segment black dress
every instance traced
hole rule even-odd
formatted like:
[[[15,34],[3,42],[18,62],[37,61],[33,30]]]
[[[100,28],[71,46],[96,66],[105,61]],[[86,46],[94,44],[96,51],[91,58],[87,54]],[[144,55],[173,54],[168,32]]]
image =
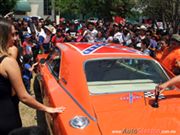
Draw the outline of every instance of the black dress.
[[[8,133],[12,130],[16,128],[18,128],[22,126],[21,120],[20,118],[18,105],[19,101],[17,96],[11,96],[11,85],[9,80],[5,78],[1,75],[0,76],[0,135],[8,135]],[[0,62],[1,64],[2,60],[7,56],[4,56],[0,57]]]

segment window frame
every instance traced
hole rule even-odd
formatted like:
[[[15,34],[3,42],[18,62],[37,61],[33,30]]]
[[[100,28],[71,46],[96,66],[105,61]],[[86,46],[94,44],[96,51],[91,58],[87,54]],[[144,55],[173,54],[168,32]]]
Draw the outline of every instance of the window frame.
[[[87,80],[86,69],[86,64],[90,61],[106,60],[110,60],[125,59],[132,59],[145,60],[152,61],[158,65],[162,72],[162,74],[163,72],[165,76],[168,80],[169,78],[169,77],[165,70],[164,69],[160,64],[161,63],[159,63],[155,60],[147,59],[143,58],[139,58],[125,57],[118,57],[114,58],[110,57],[106,57],[102,58],[94,58],[86,60],[83,64],[84,70],[83,68],[84,72],[86,81],[87,82],[88,90],[91,96],[92,95],[96,95],[97,93],[91,93],[91,91],[88,85],[89,82],[89,84],[94,82],[90,82]],[[113,94],[111,93],[107,93],[109,92],[105,93],[98,93],[100,94]],[[123,91],[119,92],[121,91],[117,92],[120,93],[125,91]],[[134,90],[133,92],[135,92]]]
[[[53,50],[49,55],[46,60],[46,62],[48,66],[48,68],[51,73],[55,78],[57,80],[59,80],[60,73],[61,63],[61,50],[58,48],[54,48]],[[52,63],[56,60],[57,60],[57,62],[59,61],[58,65],[59,63],[59,67],[58,70],[59,72],[58,73],[53,70],[57,63],[56,62],[54,63]],[[57,55],[59,58],[57,59],[59,60],[53,58]],[[56,53],[58,54],[55,54]]]

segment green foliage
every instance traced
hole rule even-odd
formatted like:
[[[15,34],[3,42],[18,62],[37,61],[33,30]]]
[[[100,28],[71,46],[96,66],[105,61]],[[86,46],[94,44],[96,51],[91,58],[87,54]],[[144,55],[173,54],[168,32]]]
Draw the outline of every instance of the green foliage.
[[[154,20],[162,21],[166,27],[173,26],[174,31],[175,33],[177,32],[178,24],[180,20],[180,0],[141,0],[142,3],[147,6],[146,11],[145,9],[144,14],[148,16]]]
[[[73,14],[77,17],[80,13],[83,17],[83,18],[87,18],[93,16],[93,17],[106,18],[112,18],[112,16],[117,15],[124,17],[132,14],[131,9],[134,5],[135,4],[135,0],[55,0],[55,7],[56,11],[60,11],[62,15],[63,14]]]
[[[61,15],[64,14],[68,14],[66,13],[71,14],[75,14],[73,15],[79,14],[79,10],[80,12],[79,7],[79,0],[55,0],[55,10],[61,13]]]
[[[16,4],[16,2],[19,0],[0,0],[0,14],[3,15],[4,15],[13,10],[13,9]]]

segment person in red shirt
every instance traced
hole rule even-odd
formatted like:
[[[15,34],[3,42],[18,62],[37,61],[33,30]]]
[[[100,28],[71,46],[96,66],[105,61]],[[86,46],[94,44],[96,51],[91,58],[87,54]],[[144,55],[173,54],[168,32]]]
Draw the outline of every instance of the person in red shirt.
[[[59,29],[57,29],[56,34],[52,37],[51,41],[54,46],[58,43],[60,43],[64,42],[64,38],[63,31]]]
[[[23,51],[23,55],[27,54],[26,48],[29,44],[30,47],[32,45],[31,38],[32,35],[28,33],[24,35],[24,39],[25,39],[23,43],[22,42]]]

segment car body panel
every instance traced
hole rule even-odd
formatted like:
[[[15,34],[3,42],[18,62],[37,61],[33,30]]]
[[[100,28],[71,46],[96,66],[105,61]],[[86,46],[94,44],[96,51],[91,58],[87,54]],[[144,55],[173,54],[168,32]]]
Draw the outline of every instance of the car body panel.
[[[48,61],[44,64],[39,64],[38,71],[41,79],[39,81],[42,87],[41,89],[45,104],[56,107],[62,106],[66,107],[65,111],[61,114],[48,115],[48,122],[54,135],[67,134],[72,135],[80,134],[84,135],[113,134],[113,132],[121,132],[125,129],[129,130],[134,129],[140,133],[140,129],[157,129],[158,131],[167,130],[176,130],[179,134],[180,120],[179,113],[180,109],[177,105],[180,101],[177,100],[180,96],[177,91],[171,90],[164,93],[167,94],[167,98],[163,99],[159,99],[159,108],[153,108],[151,105],[154,99],[144,97],[144,91],[138,92],[139,91],[131,92],[122,92],[107,94],[92,94],[89,92],[87,82],[85,70],[85,65],[87,61],[103,59],[135,58],[151,60],[158,64],[162,68],[160,64],[151,57],[144,55],[140,52],[132,48],[125,47],[119,44],[99,43],[91,44],[93,43],[62,43],[55,46],[61,50],[60,65],[60,72],[58,77],[54,77],[48,66]],[[77,115],[87,117],[90,122],[88,126],[83,129],[74,129],[69,123],[71,119]],[[47,55],[38,55],[38,61],[43,58],[47,58]],[[127,131],[122,134],[129,134]],[[164,69],[163,73],[167,75]]]
[[[49,117],[48,119],[52,121],[53,127],[51,127],[54,133],[54,134],[58,135],[63,134],[70,134],[76,130],[77,134],[84,134],[84,132],[88,132],[94,134],[99,134],[94,129],[98,128],[97,127],[95,122],[93,126],[93,122],[89,122],[92,123],[92,126],[88,126],[90,127],[85,129],[87,130],[78,130],[71,127],[69,127],[69,120],[73,117],[75,116],[76,112],[79,112],[76,114],[84,116],[85,115],[80,109],[77,105],[72,98],[71,99],[67,93],[62,89],[64,88],[59,87],[58,83],[54,83],[55,81],[54,77],[52,75],[48,74],[43,74],[41,80],[42,78],[43,86],[43,92],[42,90],[43,100],[44,104],[45,104],[49,106],[59,107],[60,106],[65,106],[66,108],[66,113],[58,114],[51,115],[47,114],[46,118]],[[47,72],[48,70],[49,69],[45,66],[44,65],[41,72]],[[93,127],[93,129],[91,132],[91,127]],[[59,130],[60,128],[61,130],[61,131]],[[64,98],[59,98],[62,97]],[[98,129],[97,130],[98,132]],[[77,132],[78,131],[80,132]],[[68,133],[69,132],[71,133]]]
[[[166,92],[165,95],[165,99],[163,99],[159,100],[159,108],[152,108],[151,103],[152,103],[154,99],[150,98],[144,98],[144,96],[143,92],[135,92],[134,95],[134,100],[131,104],[130,102],[129,93],[124,93],[108,95],[99,95],[93,96],[91,100],[92,100],[97,117],[100,127],[101,130],[104,135],[112,134],[112,131],[118,130],[123,132],[124,129],[139,129],[139,132],[144,129],[149,130],[155,130],[161,133],[161,131],[166,130],[173,130],[177,132],[175,133],[179,133],[180,131],[178,127],[180,126],[180,117],[179,115],[180,111],[180,107],[176,104],[180,104],[180,100],[178,101],[180,97],[180,96],[179,92],[175,91],[173,91],[173,95],[172,96],[172,91],[170,92]],[[114,124],[117,123],[119,124]]]

